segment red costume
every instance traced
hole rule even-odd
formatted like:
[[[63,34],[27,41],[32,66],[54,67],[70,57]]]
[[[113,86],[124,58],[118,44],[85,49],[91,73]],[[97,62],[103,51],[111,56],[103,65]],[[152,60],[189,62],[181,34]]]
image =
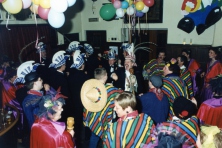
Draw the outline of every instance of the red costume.
[[[220,73],[221,75],[222,70],[222,66],[220,62],[218,61],[216,61],[213,65],[209,67],[209,63],[207,66],[207,72],[205,78],[205,83],[209,83],[210,79],[211,79],[219,75]]]
[[[31,130],[30,143],[30,148],[60,148],[58,147],[67,148],[74,148],[75,146],[74,142],[73,142],[71,134],[65,130],[65,123],[63,122],[54,122],[49,120],[45,118],[38,118],[40,119],[36,119],[35,123],[33,125]]]

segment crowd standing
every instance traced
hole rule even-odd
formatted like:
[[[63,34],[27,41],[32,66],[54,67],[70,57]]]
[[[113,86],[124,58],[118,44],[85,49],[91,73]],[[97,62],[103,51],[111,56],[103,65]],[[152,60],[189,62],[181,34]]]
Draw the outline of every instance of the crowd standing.
[[[15,106],[20,112],[20,119],[17,125],[18,133],[18,138],[24,147],[39,148],[57,147],[72,148],[87,148],[108,147],[112,148],[117,147],[141,147],[148,148],[161,147],[174,148],[172,147],[191,148],[199,147],[208,148],[218,148],[222,147],[221,139],[222,135],[222,64],[220,60],[220,51],[215,47],[209,48],[209,62],[205,73],[201,68],[197,60],[191,58],[191,50],[182,50],[182,53],[169,61],[165,61],[166,54],[165,51],[160,51],[157,58],[151,60],[141,69],[137,67],[134,44],[123,43],[121,47],[123,52],[124,60],[123,66],[114,49],[109,49],[108,53],[105,57],[101,53],[95,55],[93,47],[89,44],[80,45],[79,41],[74,41],[69,44],[66,51],[57,51],[52,58],[47,57],[46,53],[47,47],[42,41],[37,44],[37,52],[41,58],[39,62],[31,61],[27,61],[21,64],[11,64],[9,58],[3,56],[1,59],[0,75],[1,87],[1,104],[4,109],[7,103]],[[68,117],[74,117],[74,126],[67,128],[65,123]],[[204,79],[204,83],[203,87],[198,86],[196,79],[198,75]],[[143,88],[144,80],[148,80],[148,89],[145,93]]]

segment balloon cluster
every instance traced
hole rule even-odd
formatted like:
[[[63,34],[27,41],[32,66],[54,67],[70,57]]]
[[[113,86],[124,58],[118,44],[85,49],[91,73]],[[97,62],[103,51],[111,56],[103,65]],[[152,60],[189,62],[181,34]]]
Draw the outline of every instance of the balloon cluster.
[[[135,14],[137,17],[141,17],[146,13],[149,11],[149,7],[153,6],[154,4],[154,0],[112,0],[112,4],[108,4],[101,7],[100,12],[100,16],[105,20],[111,20],[115,15],[121,18],[122,17],[127,13],[130,16]]]
[[[72,6],[75,4],[76,0],[0,0],[4,8],[7,12],[11,14],[16,14],[18,13],[23,9],[31,8],[29,9],[34,13],[39,15],[42,19],[47,20],[52,27],[56,28],[60,28],[65,22],[65,16],[63,12],[66,11],[67,8]]]

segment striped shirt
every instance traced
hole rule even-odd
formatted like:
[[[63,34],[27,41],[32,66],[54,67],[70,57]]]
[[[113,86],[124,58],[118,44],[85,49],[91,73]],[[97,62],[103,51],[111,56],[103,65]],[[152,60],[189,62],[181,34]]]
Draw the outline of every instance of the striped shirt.
[[[163,91],[167,96],[169,100],[170,105],[169,118],[167,119],[171,120],[173,115],[174,115],[173,108],[173,104],[175,99],[180,96],[183,96],[188,99],[187,87],[186,87],[185,83],[181,78],[177,76],[171,76],[173,75],[165,77],[163,79],[163,85],[162,89]]]
[[[102,138],[103,134],[103,133],[107,128],[107,124],[112,120],[113,116],[114,100],[115,96],[121,92],[123,91],[121,90],[116,88],[111,85],[107,84],[105,86],[107,90],[107,102],[105,106],[101,111],[97,112],[91,112],[87,110],[84,107],[83,114],[83,124],[91,129],[91,131],[95,133],[97,135]]]
[[[104,144],[104,148],[114,148],[112,147],[119,148],[125,148],[123,147],[130,148],[137,148],[144,144],[149,144],[147,143],[153,142],[151,136],[151,134],[155,127],[151,117],[146,114],[141,113],[141,114],[137,116],[134,118],[123,120],[110,124],[106,134],[105,137],[103,144]]]
[[[194,96],[192,85],[192,81],[190,73],[186,68],[182,69],[181,68],[180,74],[180,78],[182,78],[185,82],[188,89],[189,96],[190,98]]]
[[[165,65],[165,61],[163,61],[160,63],[159,64],[157,59],[154,59],[152,60],[145,65],[144,64],[143,71],[144,69],[143,75],[145,80],[148,76],[149,77],[153,75],[157,75],[162,76],[163,74],[163,69]],[[150,69],[150,73],[146,73],[148,72],[145,70]]]

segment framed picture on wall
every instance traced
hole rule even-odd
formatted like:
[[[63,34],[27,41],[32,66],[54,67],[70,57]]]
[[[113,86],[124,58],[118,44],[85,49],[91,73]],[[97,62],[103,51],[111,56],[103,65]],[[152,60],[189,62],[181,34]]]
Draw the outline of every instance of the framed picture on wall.
[[[163,19],[162,21],[163,17],[163,0],[155,0],[154,3],[155,4],[151,7],[149,7],[149,10],[146,15],[145,13],[142,18],[141,16],[140,18],[140,23],[162,23]],[[129,16],[127,15],[125,15],[125,21],[123,22],[128,23],[129,23]]]

